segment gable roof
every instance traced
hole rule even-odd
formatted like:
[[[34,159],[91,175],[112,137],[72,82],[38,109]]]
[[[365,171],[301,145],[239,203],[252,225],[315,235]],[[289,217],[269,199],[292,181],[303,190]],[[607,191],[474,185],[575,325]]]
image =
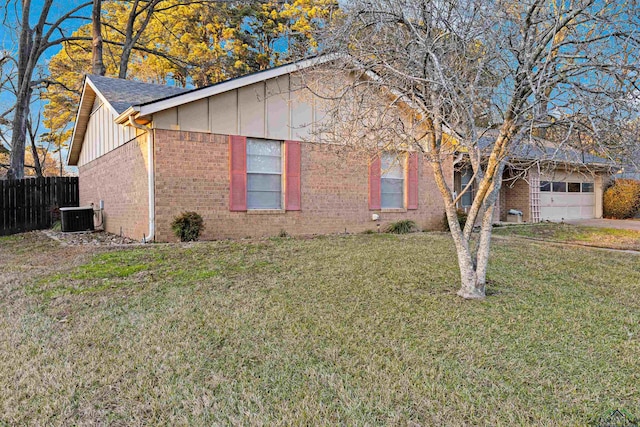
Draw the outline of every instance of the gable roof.
[[[92,75],[85,75],[81,99],[76,116],[67,162],[70,165],[76,165],[79,157],[88,123],[96,97],[100,98],[116,117],[133,104],[143,102],[147,102],[190,91],[188,89],[115,78]]]
[[[306,68],[328,62],[335,59],[337,55],[323,55],[291,63],[231,79],[205,87],[193,89],[188,89],[92,75],[86,75],[81,99],[77,114],[67,161],[69,165],[77,164],[88,122],[96,96],[100,97],[116,115],[115,123],[120,124],[126,123],[132,115],[148,115],[180,105],[198,100],[255,83],[287,74]]]
[[[87,75],[87,79],[101,96],[115,111],[118,116],[128,108],[133,105],[146,103],[190,91],[189,89],[171,86],[155,84],[123,79],[92,75]]]

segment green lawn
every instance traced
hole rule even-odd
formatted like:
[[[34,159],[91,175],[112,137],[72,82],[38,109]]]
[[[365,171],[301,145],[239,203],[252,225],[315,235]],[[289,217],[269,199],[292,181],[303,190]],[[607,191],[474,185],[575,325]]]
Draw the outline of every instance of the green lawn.
[[[495,242],[491,259],[489,297],[483,302],[464,301],[455,296],[459,280],[451,240],[445,234],[371,235],[157,246],[119,250],[59,247],[37,232],[0,240],[0,425],[112,424],[117,425],[292,425],[585,425],[616,407],[640,416],[640,257],[578,248],[556,248],[519,240]]]
[[[533,224],[499,227],[493,231],[498,236],[516,236],[539,239],[544,239],[561,242],[573,243],[577,243],[585,245],[617,249],[624,249],[640,251],[640,231],[607,228],[603,228],[580,226],[568,224],[548,223],[541,223],[537,224]]]

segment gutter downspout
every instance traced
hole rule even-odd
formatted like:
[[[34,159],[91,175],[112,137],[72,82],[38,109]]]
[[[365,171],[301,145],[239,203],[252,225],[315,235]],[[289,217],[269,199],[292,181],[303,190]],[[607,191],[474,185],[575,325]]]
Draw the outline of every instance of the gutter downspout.
[[[149,225],[149,234],[142,239],[142,243],[147,243],[154,240],[155,234],[155,193],[154,152],[154,136],[153,129],[149,128],[146,126],[136,123],[132,114],[129,118],[129,124],[134,127],[148,132],[148,160],[149,164],[148,169],[148,203],[149,215],[148,219]]]

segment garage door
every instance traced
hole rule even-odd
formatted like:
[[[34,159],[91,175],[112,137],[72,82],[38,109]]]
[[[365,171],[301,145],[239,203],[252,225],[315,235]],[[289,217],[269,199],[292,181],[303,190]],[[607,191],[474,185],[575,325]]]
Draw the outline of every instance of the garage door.
[[[594,186],[593,182],[561,181],[540,181],[540,216],[542,221],[558,221],[576,219],[586,219],[595,217],[595,203]]]

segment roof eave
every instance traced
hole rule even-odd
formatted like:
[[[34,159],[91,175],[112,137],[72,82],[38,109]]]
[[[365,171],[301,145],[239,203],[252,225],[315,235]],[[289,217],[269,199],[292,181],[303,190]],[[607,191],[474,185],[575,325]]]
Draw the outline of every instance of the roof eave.
[[[124,124],[128,123],[129,117],[139,112],[141,107],[137,106],[132,106],[128,108],[115,118],[114,122],[117,124]]]
[[[87,80],[87,76],[84,77],[83,87],[80,102],[78,105],[78,110],[77,110],[74,122],[74,126],[71,139],[71,143],[68,151],[66,160],[68,166],[77,166],[78,161],[81,147],[81,140],[84,136],[84,131],[82,135],[78,135],[78,126],[81,125],[81,115],[82,107],[86,99]],[[95,97],[95,91],[94,94]]]
[[[597,169],[604,171],[610,170],[616,167],[612,164],[601,163],[597,162],[580,162],[564,160],[556,159],[545,159],[535,158],[520,156],[513,156],[511,161],[514,162],[533,163],[537,162],[544,163],[552,163],[562,165],[577,167],[585,167]]]

